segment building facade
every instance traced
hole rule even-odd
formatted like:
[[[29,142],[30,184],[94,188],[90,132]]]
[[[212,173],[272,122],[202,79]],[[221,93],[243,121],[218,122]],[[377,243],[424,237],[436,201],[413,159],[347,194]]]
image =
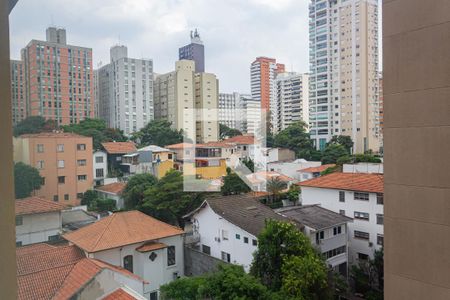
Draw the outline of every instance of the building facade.
[[[12,116],[13,124],[16,124],[26,118],[27,114],[26,90],[25,71],[23,61],[17,60],[11,60],[10,66],[11,70],[11,86],[12,108]]]
[[[308,74],[302,74],[291,72],[285,72],[277,75],[275,81],[274,88],[275,86],[275,94],[271,106],[271,119],[273,132],[276,133],[286,128],[290,125],[296,122],[302,121],[309,125],[309,87]]]
[[[261,102],[261,108],[267,111],[270,111],[270,106],[273,101],[275,97],[274,82],[277,74],[285,72],[285,68],[284,64],[277,63],[276,59],[265,57],[257,57],[250,67],[251,93],[252,98]]]
[[[238,108],[239,110],[239,99],[240,95],[236,92],[231,93],[219,93],[219,100],[218,104],[219,110],[219,123],[234,129],[238,129],[237,124],[238,124],[237,117],[239,113]]]
[[[43,183],[39,190],[33,191],[33,195],[52,201],[59,202],[63,204],[75,206],[80,204],[80,200],[84,192],[85,192],[93,186],[92,138],[69,133],[41,133],[37,134],[26,134],[14,139],[14,162],[22,162],[38,169],[40,174],[43,179]]]
[[[94,186],[101,185],[105,184],[104,183],[104,179],[108,177],[108,168],[107,153],[104,151],[98,150],[93,153],[93,174]]]
[[[310,90],[309,94],[310,104],[310,134],[318,149],[324,149],[328,141],[335,135],[346,135],[351,137],[354,142],[354,153],[361,153],[367,150],[379,151],[380,137],[379,131],[378,66],[379,61],[378,52],[378,1],[372,0],[329,1],[323,0],[312,0],[309,7],[310,25]]]
[[[243,95],[241,94],[239,98],[239,102],[238,106],[240,110],[239,111],[240,115],[238,119],[237,126],[240,131],[247,134],[254,134],[259,131],[261,127],[262,117],[263,115],[261,109],[261,101],[257,99],[253,99],[250,95]]]
[[[179,130],[181,129],[187,134],[189,138],[198,142],[218,141],[219,131],[218,101],[219,96],[218,89],[218,81],[215,75],[210,73],[195,73],[195,62],[191,60],[181,60],[176,62],[175,67],[175,71],[169,73],[156,76],[154,84],[155,106],[155,118],[166,120],[171,123],[172,128]],[[194,114],[194,109],[201,109],[201,115]]]
[[[191,60],[195,62],[195,73],[201,73],[205,72],[205,62],[204,47],[203,43],[198,32],[196,28],[195,31],[191,31],[190,37],[191,43],[183,47],[179,48],[179,60]]]
[[[86,118],[94,118],[94,83],[92,61],[92,49],[66,44],[66,29],[51,27],[46,30],[47,36],[46,41],[32,40],[22,51],[22,58],[25,68],[26,96],[27,116],[39,116],[56,121],[58,125],[64,125],[76,123]]]
[[[110,48],[110,64],[101,67],[98,71],[98,92],[98,103],[99,117],[105,120],[109,127],[121,129],[128,135],[139,130],[154,118],[153,95],[153,61],[149,59],[139,59],[129,58],[127,47],[122,45],[117,45]]]

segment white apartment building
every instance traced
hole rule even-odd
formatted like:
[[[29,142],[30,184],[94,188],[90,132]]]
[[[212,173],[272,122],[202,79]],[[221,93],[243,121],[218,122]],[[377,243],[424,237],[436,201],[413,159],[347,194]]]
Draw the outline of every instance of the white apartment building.
[[[61,212],[65,207],[64,205],[51,201],[36,197],[29,197],[22,199],[16,199],[15,203],[16,223],[16,246],[22,246],[36,243],[47,242],[51,242],[59,240],[62,229],[62,216]]]
[[[139,130],[154,118],[153,89],[153,61],[149,59],[136,59],[128,57],[127,47],[122,45],[117,45],[110,48],[110,63],[102,67],[98,70],[98,91],[94,94],[98,95],[98,116],[106,121],[109,127],[121,129],[128,135]]]
[[[219,123],[228,126],[228,127],[238,129],[237,124],[237,118],[239,111],[236,109],[239,109],[239,103],[240,103],[239,99],[240,95],[236,92],[231,93],[219,93]]]
[[[271,120],[274,134],[284,129],[295,122],[304,121],[307,125],[309,122],[309,87],[308,74],[303,74],[292,72],[285,72],[277,75],[275,80],[274,87],[275,89],[273,101],[271,103]]]
[[[190,138],[200,142],[217,141],[219,136],[218,109],[218,81],[215,75],[210,73],[195,73],[195,62],[190,60],[180,60],[175,63],[175,71],[165,74],[157,75],[154,82],[154,91],[155,119],[164,119],[170,122],[173,128],[178,130],[182,129]],[[203,109],[203,115],[192,115],[193,109]],[[189,136],[194,131],[196,136]]]
[[[249,95],[245,95],[241,94],[239,98],[239,102],[238,106],[240,110],[240,117],[237,119],[239,120],[237,126],[240,131],[247,134],[254,134],[260,129],[261,125],[262,118],[261,105],[261,101],[253,98]]]
[[[379,61],[378,52],[378,0],[311,0],[309,8],[310,54],[310,85],[309,98],[310,114],[309,119],[311,137],[318,149],[324,149],[328,141],[335,135],[346,135],[351,137],[354,142],[354,153],[361,153],[367,150],[379,151],[381,135],[380,130],[378,65]]]
[[[327,209],[354,219],[354,221],[348,225],[350,239],[349,248],[349,263],[354,264],[361,260],[373,258],[374,250],[380,249],[383,245],[383,239],[384,235],[383,226],[383,175],[379,174],[349,173],[334,173],[298,183],[301,188],[300,204],[305,205],[318,204]]]
[[[108,170],[107,153],[104,151],[98,150],[93,153],[93,174],[94,186],[101,185],[105,184],[104,183],[104,179],[108,177]]]
[[[295,159],[297,160],[285,161],[277,161],[269,162],[267,166],[267,170],[277,172],[292,178],[296,180],[301,181],[300,171],[307,168],[316,167],[321,167],[321,161],[307,161],[304,159]]]

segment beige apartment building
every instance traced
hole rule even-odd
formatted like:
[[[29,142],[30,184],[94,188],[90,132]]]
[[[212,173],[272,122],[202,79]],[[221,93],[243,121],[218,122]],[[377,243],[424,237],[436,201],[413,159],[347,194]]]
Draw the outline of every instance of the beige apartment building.
[[[93,183],[93,174],[92,138],[69,133],[56,132],[53,133],[26,134],[14,139],[14,161],[24,163],[37,168],[44,179],[43,184],[40,189],[35,191],[33,195],[67,205],[79,205],[83,193],[92,187]]]
[[[328,141],[335,135],[346,135],[351,137],[354,142],[354,153],[361,153],[368,150],[379,151],[381,138],[379,114],[378,81],[379,58],[378,53],[378,2],[374,0],[336,0],[332,1],[320,0],[312,0],[310,6],[310,127],[311,136],[318,149],[324,149]]]
[[[181,129],[187,133],[188,137],[202,143],[212,141],[217,141],[219,136],[218,109],[218,81],[215,75],[210,73],[195,73],[195,62],[190,60],[181,60],[176,62],[175,67],[175,71],[161,75],[157,75],[154,81],[154,93],[155,119],[164,119],[172,123],[173,128],[179,130]],[[192,109],[206,109],[202,114],[194,115]],[[196,137],[188,135],[195,132]]]

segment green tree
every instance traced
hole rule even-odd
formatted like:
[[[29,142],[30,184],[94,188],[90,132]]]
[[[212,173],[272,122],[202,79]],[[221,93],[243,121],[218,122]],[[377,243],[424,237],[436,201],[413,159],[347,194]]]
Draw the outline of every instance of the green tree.
[[[222,195],[232,195],[246,193],[250,192],[250,187],[234,172],[232,172],[230,168],[227,168],[227,175],[223,177],[223,186],[222,184],[221,191]]]
[[[35,168],[25,164],[21,162],[14,163],[14,172],[15,194],[15,198],[25,198],[30,196],[34,190],[39,190],[42,185],[43,181],[43,177],[40,176],[39,171]]]
[[[329,144],[325,149],[323,153],[321,161],[322,161],[322,164],[328,164],[337,163],[338,159],[348,156],[348,153],[344,146],[336,144]]]
[[[166,175],[159,180],[153,185],[144,191],[144,198],[141,204],[137,206],[139,210],[156,218],[165,222],[183,227],[184,227],[184,221],[182,217],[199,206],[203,200],[203,193],[187,192],[183,191],[183,175],[178,171],[174,170],[170,170]]]
[[[161,287],[162,299],[181,299],[185,300],[210,299],[224,300],[233,299],[247,300],[260,299],[260,300],[281,299],[274,295],[263,285],[255,278],[245,272],[242,266],[222,264],[218,266],[218,270],[214,273],[203,276],[178,279],[168,284]]]
[[[113,199],[108,199],[110,198],[104,199],[99,198],[96,202],[96,209],[94,210],[102,212],[103,211],[114,211],[117,209],[116,205],[116,201]]]
[[[221,140],[225,139],[226,138],[230,138],[236,136],[242,135],[242,132],[237,129],[233,128],[231,128],[223,124],[219,124],[219,136]]]
[[[291,185],[288,191],[288,192],[285,193],[285,196],[286,200],[293,202],[295,204],[299,201],[299,197],[301,193],[301,190],[299,186],[294,184],[295,185]]]
[[[372,154],[356,154],[351,158],[352,163],[366,162],[367,163],[381,163],[381,159],[377,157],[376,157]]]
[[[125,203],[125,207],[129,209],[133,209],[142,204],[144,197],[144,192],[151,187],[157,183],[157,178],[151,174],[146,173],[142,174],[137,174],[131,177],[127,183],[122,194]]]
[[[293,150],[296,154],[297,157],[306,159],[310,161],[315,150],[313,146],[313,143],[308,132],[306,131],[307,125],[303,122],[297,122],[292,124],[285,129],[279,132],[274,138],[274,146],[277,147],[287,148]]]
[[[242,160],[241,161],[251,172],[255,172],[255,168],[254,161],[250,158],[246,157]]]
[[[355,284],[355,291],[362,294],[366,296],[367,299],[372,299],[374,300],[383,299],[384,281],[384,262],[383,258],[384,254],[383,248],[379,250],[375,250],[374,254],[374,258],[366,261],[360,260],[357,265],[353,265],[350,271],[351,277]]]
[[[93,190],[87,190],[83,195],[81,199],[81,205],[87,205],[88,207],[92,206],[93,203],[98,200],[98,193]]]
[[[120,142],[127,141],[126,137],[121,130],[118,129],[108,128],[105,121],[100,119],[92,119],[88,118],[81,121],[79,123],[62,126],[63,130],[66,132],[70,132],[85,136],[92,137],[93,141],[93,149],[102,149],[101,143],[115,141]]]
[[[287,183],[279,179],[281,178],[278,177],[274,177],[267,181],[266,186],[267,191],[272,195],[272,201],[275,202],[279,200],[279,198],[281,191],[287,188]]]
[[[132,139],[141,145],[142,147],[150,145],[155,145],[163,147],[167,145],[179,143],[183,142],[183,130],[175,130],[171,128],[171,123],[165,120],[154,120],[149,122],[146,126],[139,131],[133,134]]]
[[[47,120],[43,117],[39,116],[30,116],[20,122],[14,126],[13,131],[13,135],[17,137],[23,134],[31,134],[43,132],[50,132],[57,129],[57,123],[53,120]]]
[[[334,135],[330,140],[327,145],[342,145],[347,150],[350,155],[354,144],[350,136],[340,135]]]

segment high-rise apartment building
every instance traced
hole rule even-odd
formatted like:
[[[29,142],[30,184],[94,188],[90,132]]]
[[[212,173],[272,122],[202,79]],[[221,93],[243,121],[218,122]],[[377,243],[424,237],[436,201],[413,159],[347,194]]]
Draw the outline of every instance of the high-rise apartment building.
[[[238,119],[237,128],[244,133],[249,134],[253,134],[257,133],[261,126],[261,121],[262,116],[261,103],[258,99],[255,99],[250,95],[241,94],[239,97],[238,107],[240,110],[240,115]]]
[[[32,40],[22,51],[22,58],[25,68],[26,96],[27,116],[41,116],[47,119],[53,119],[60,125],[75,123],[86,118],[94,118],[94,93],[92,59],[92,49],[66,44],[66,29],[50,27],[46,31],[46,41]]]
[[[270,106],[275,96],[274,84],[275,78],[277,74],[285,72],[285,68],[284,64],[277,63],[276,59],[265,57],[257,57],[255,61],[251,64],[250,68],[251,86],[251,94],[253,98],[261,102],[261,109],[265,109],[268,113],[270,110]]]
[[[191,43],[183,47],[179,48],[179,60],[193,60],[195,63],[195,72],[200,73],[205,72],[205,66],[204,45],[196,28],[195,31],[191,31],[190,35]]]
[[[379,96],[378,94],[379,102],[379,122],[380,126],[379,127],[380,143],[380,147],[381,151],[383,151],[384,145],[383,137],[384,117],[384,105],[383,86],[383,80],[382,73],[380,73],[379,76],[379,86],[378,90]]]
[[[346,135],[351,137],[354,142],[354,152],[359,153],[370,149],[374,151],[379,151],[380,135],[379,136],[378,72],[378,0],[311,0],[309,8],[310,24],[310,134],[318,149],[323,149],[333,135]]]
[[[12,115],[13,125],[18,123],[27,117],[26,92],[26,86],[24,66],[23,61],[17,60],[11,60],[10,64],[11,76],[11,86],[12,108]]]
[[[109,127],[121,129],[128,135],[139,130],[154,118],[153,97],[153,62],[149,59],[136,59],[128,57],[127,47],[122,45],[117,45],[110,48],[110,63],[98,69],[98,81],[97,86],[99,118],[105,119]]]
[[[155,119],[163,119],[169,121],[174,129],[181,130],[188,134],[188,138],[194,138],[198,142],[202,142],[217,141],[219,136],[218,109],[218,81],[215,75],[210,73],[195,73],[195,62],[191,60],[181,60],[176,62],[175,67],[175,71],[168,73],[159,75],[155,77],[154,86],[154,95]],[[194,114],[193,109],[203,109],[201,114]],[[195,132],[196,136],[189,136],[189,134]]]
[[[239,97],[241,96],[236,91],[232,93],[219,93],[219,123],[227,126],[231,128],[237,128],[237,124]]]
[[[303,74],[292,72],[285,72],[277,75],[274,83],[275,93],[274,98],[271,104],[271,117],[272,129],[274,133],[278,132],[285,129],[290,125],[296,122],[303,121],[308,125],[309,119],[309,95],[308,74]]]
[[[68,205],[79,205],[82,194],[93,186],[93,171],[92,138],[78,135],[71,133],[63,133],[50,133],[26,134],[14,139],[14,161],[18,162],[22,162],[38,169],[43,181],[41,188],[33,192],[33,196],[38,196],[43,198]]]

